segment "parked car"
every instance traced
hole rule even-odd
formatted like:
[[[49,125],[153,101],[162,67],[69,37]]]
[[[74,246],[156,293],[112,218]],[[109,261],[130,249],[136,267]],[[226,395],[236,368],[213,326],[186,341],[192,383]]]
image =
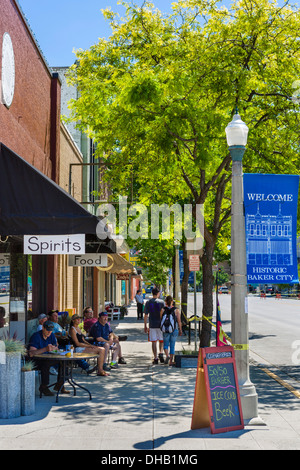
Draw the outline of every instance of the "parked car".
[[[273,294],[275,291],[273,286],[267,286],[266,289],[266,293],[268,293]]]
[[[227,286],[221,286],[218,291],[220,294],[228,294],[229,292],[229,290]]]

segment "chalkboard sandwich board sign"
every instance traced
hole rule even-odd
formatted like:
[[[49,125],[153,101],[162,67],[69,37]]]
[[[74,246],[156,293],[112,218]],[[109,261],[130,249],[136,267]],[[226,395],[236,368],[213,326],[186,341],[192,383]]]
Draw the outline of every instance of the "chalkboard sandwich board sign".
[[[235,363],[234,350],[232,346],[225,346],[218,348],[214,347],[210,348],[203,348],[203,363],[206,379],[206,387],[211,424],[211,429],[213,433],[226,432],[232,430],[238,430],[244,428],[237,375]]]
[[[236,370],[234,349],[230,346],[223,346],[221,347],[201,348],[199,354],[192,424],[192,429],[196,429],[201,427],[205,427],[209,424],[212,433],[218,433],[244,429],[244,425]]]

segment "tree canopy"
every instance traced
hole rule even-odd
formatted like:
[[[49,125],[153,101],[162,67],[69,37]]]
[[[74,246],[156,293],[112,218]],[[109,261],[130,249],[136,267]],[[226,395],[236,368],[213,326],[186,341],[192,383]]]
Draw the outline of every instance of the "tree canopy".
[[[172,14],[164,15],[146,0],[142,7],[123,2],[127,15],[122,19],[109,10],[102,11],[114,30],[109,40],[102,39],[88,50],[77,52],[77,60],[69,74],[69,82],[77,86],[80,97],[71,103],[72,119],[97,142],[98,155],[107,160],[108,169],[106,176],[115,194],[127,194],[131,191],[134,201],[171,204],[177,201],[204,204],[205,218],[204,234],[205,246],[202,258],[203,280],[207,285],[203,307],[206,317],[212,313],[211,287],[213,280],[211,269],[214,249],[218,240],[218,249],[225,249],[219,234],[226,234],[230,213],[231,162],[224,131],[237,107],[249,130],[248,144],[244,159],[244,172],[285,173],[297,173],[299,166],[299,105],[295,83],[300,73],[299,11],[287,2],[280,6],[275,1],[261,0],[242,0],[233,2],[229,10],[210,0],[179,0],[172,4]]]

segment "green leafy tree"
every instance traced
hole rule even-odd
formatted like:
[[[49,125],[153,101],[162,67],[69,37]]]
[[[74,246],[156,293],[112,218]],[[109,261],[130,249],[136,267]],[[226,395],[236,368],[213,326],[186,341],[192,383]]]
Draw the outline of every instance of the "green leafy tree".
[[[138,240],[134,247],[138,253],[139,264],[143,269],[143,275],[145,273],[148,280],[150,280],[158,286],[166,287],[168,280],[169,268],[172,267],[173,247],[171,243],[167,240],[154,240],[148,239],[146,240]]]
[[[300,72],[299,25],[299,11],[285,3],[282,7],[271,1],[242,0],[233,3],[229,11],[210,0],[180,0],[173,4],[173,13],[164,17],[150,2],[145,1],[142,7],[123,3],[127,14],[123,20],[107,9],[103,12],[114,30],[109,40],[101,40],[87,51],[77,51],[78,60],[70,72],[70,82],[78,87],[79,98],[72,102],[73,118],[97,143],[99,155],[107,159],[108,167],[107,177],[112,187],[118,192],[130,187],[130,182],[136,184],[134,197],[139,201],[152,200],[170,203],[187,200],[196,205],[205,203],[204,250],[201,259],[203,274],[203,314],[209,318],[213,312],[213,258],[216,245],[221,248],[220,235],[225,233],[230,216],[231,160],[227,147],[224,130],[237,106],[242,117],[249,127],[248,147],[244,159],[245,172],[296,173],[299,167],[299,109],[295,84]],[[209,346],[211,323],[203,321],[200,346]]]

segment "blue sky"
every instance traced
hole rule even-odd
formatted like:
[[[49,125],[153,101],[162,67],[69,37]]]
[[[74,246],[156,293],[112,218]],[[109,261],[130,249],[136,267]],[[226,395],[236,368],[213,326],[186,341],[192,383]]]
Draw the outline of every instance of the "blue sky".
[[[92,45],[98,42],[98,37],[103,37],[108,38],[111,32],[108,22],[104,20],[101,10],[110,6],[112,10],[124,15],[124,7],[117,4],[118,0],[18,0],[19,3],[34,33],[36,39],[47,61],[50,66],[69,66],[73,64],[76,59],[72,49],[87,49]],[[163,12],[167,13],[171,11],[171,4],[175,0],[152,0],[152,3]],[[142,0],[136,0],[136,4],[142,4]]]
[[[111,32],[108,22],[104,20],[101,10],[110,7],[114,11],[123,16],[125,12],[125,8],[118,4],[118,0],[18,0],[23,11],[46,59],[50,66],[69,66],[73,64],[76,58],[73,49],[87,49],[98,42],[99,37],[108,38]],[[152,0],[153,4],[164,13],[171,13],[171,4],[177,0]],[[231,4],[231,0],[220,0],[220,3],[227,6]],[[144,0],[135,0],[134,3],[141,5]],[[293,0],[292,3],[298,4],[300,0]],[[285,0],[278,0],[279,5]]]

